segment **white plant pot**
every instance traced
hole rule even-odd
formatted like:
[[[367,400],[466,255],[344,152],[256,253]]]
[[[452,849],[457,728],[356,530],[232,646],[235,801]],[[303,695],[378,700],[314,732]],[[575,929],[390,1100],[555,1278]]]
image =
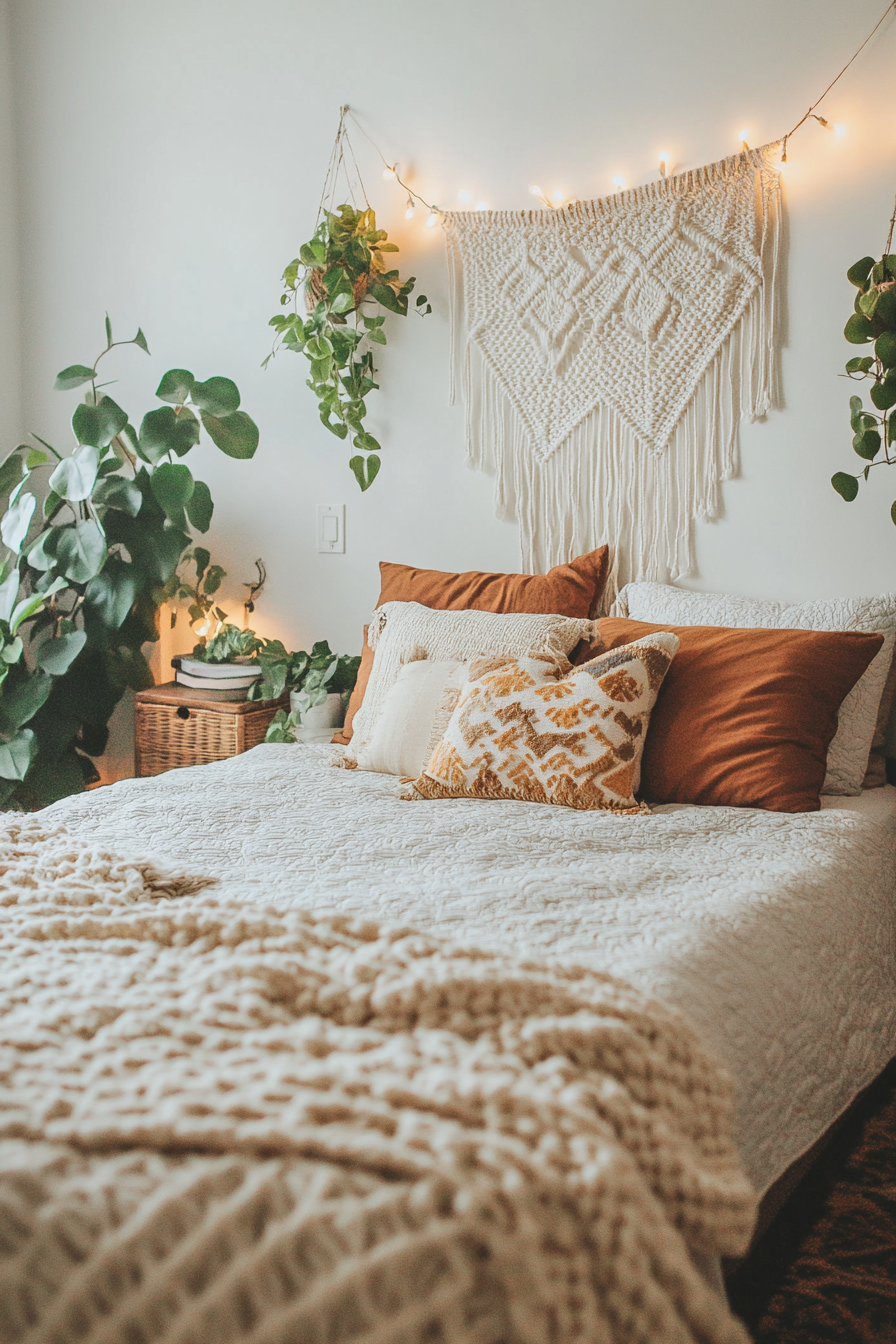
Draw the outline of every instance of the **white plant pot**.
[[[335,729],[341,727],[344,721],[345,707],[343,696],[338,693],[330,693],[325,701],[304,711],[301,710],[301,694],[294,691],[290,693],[290,710],[302,713],[301,725],[295,730],[297,740],[306,742],[319,741],[328,741]]]

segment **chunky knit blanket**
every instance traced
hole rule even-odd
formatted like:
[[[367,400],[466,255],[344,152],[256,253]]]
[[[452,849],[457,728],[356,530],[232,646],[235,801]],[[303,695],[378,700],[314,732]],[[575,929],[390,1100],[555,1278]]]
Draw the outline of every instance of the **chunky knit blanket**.
[[[409,931],[217,900],[191,882],[89,847],[37,818],[5,823],[0,849],[0,1341],[114,1343],[122,1341],[403,1344],[427,1339],[463,1344],[594,1344],[598,1341],[742,1344],[748,1336],[694,1267],[694,1258],[742,1252],[750,1236],[755,1202],[732,1147],[729,1084],[678,1015],[600,972],[471,951]]]

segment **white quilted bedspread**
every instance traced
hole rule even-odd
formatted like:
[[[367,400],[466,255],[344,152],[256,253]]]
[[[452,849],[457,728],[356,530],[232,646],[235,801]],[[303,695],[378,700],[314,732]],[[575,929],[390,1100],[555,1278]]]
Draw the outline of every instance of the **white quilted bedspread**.
[[[403,802],[395,777],[330,768],[339,749],[269,745],[225,762],[117,785],[61,802],[46,813],[114,847],[220,877],[220,894],[263,902],[358,914],[414,926],[470,944],[557,957],[606,969],[683,1010],[735,1077],[738,1105],[738,1142],[749,1174],[761,1192],[816,1139],[896,1051],[896,790],[889,788],[852,800],[827,799],[821,813],[792,815],[752,810],[667,806],[648,816],[622,816],[511,802],[462,800]]]

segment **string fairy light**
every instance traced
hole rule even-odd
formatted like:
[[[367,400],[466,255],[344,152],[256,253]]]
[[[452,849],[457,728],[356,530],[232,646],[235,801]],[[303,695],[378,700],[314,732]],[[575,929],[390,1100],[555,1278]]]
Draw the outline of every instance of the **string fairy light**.
[[[782,154],[782,162],[787,163],[787,144],[792,135],[804,125],[812,117],[823,126],[827,127],[829,122],[816,114],[815,110],[826,97],[870,42],[891,12],[896,8],[896,0],[891,0],[883,14],[865,40],[830,83],[821,95],[814,102],[798,123],[783,137]],[[843,128],[835,129],[835,133],[839,135],[843,134]]]
[[[396,181],[407,194],[407,205],[403,216],[410,221],[415,218],[417,203],[425,207],[427,214],[424,227],[433,228],[443,213],[438,206],[426,200],[402,179],[397,162],[389,163],[376,143],[360,123],[348,104],[341,106],[339,127],[330,160],[318,214],[328,196],[334,193],[339,170],[344,172],[351,193],[351,186],[346,159],[346,150],[350,157],[362,196],[369,207],[346,123],[349,117],[373,148],[383,164],[382,174],[383,180]],[[811,119],[825,129],[831,131],[838,141],[848,133],[843,123],[832,123],[816,110],[869,44],[896,7],[896,0],[889,0],[885,11],[859,47],[802,117],[782,138],[781,168],[787,163],[788,144],[792,136]],[[538,184],[531,184],[527,190],[547,209],[561,208],[568,200],[559,188],[548,194]],[[657,155],[659,176],[665,180],[674,168],[671,152],[664,150]],[[736,132],[743,152],[749,152],[751,135],[746,127]],[[626,190],[627,180],[622,174],[614,174],[610,180],[616,192]],[[469,191],[462,189],[458,191],[458,199],[462,206],[471,207],[473,198]],[[474,207],[476,211],[486,211],[491,207],[483,200],[478,200]]]

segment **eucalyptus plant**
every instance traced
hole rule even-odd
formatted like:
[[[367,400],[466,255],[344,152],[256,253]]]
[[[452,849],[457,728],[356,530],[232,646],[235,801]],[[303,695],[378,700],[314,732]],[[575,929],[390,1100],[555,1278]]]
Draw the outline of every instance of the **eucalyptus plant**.
[[[858,473],[838,472],[830,479],[834,489],[849,503],[857,497],[860,479],[867,480],[873,466],[896,463],[896,383],[896,255],[889,253],[889,245],[880,261],[867,255],[847,270],[847,277],[856,288],[855,311],[846,324],[844,335],[854,345],[874,344],[874,355],[854,356],[845,365],[846,374],[852,381],[871,381],[869,393],[872,409],[867,408],[861,396],[853,395],[849,402],[854,451],[866,464]],[[896,505],[894,501],[890,511],[892,520],[896,525]]]
[[[357,210],[345,203],[333,212],[326,211],[314,234],[283,273],[282,307],[293,307],[292,313],[277,313],[269,322],[276,332],[275,345],[265,365],[281,346],[307,357],[311,371],[306,383],[318,398],[321,423],[341,441],[350,436],[355,453],[348,462],[362,491],[367,491],[379,472],[381,445],[364,426],[367,394],[378,387],[372,345],[386,346],[385,314],[364,311],[363,305],[368,302],[405,317],[417,278],[401,279],[398,269],[390,269],[384,255],[399,252],[384,230],[377,229],[374,209]],[[421,317],[433,311],[425,295],[419,295],[414,304]],[[307,313],[299,312],[299,300],[303,298]]]
[[[73,364],[57,375],[57,390],[87,389],[71,420],[76,446],[66,455],[35,435],[36,447],[20,443],[0,466],[0,537],[6,550],[0,566],[0,805],[35,808],[77,791],[100,778],[93,760],[106,750],[110,715],[127,688],[142,689],[154,683],[141,646],[158,639],[158,610],[194,529],[207,532],[214,512],[209,488],[180,461],[199,442],[202,428],[222,452],[239,460],[253,457],[258,443],[258,428],[242,409],[237,385],[222,376],[199,381],[185,369],[168,370],[155,392],[162,405],[144,415],[138,431],[98,380],[98,364],[118,345],[132,345],[150,353],[141,329],[131,341],[115,341],[106,317],[106,344],[92,364]]]
[[[188,602],[187,613],[191,624],[216,622],[219,628],[227,620],[226,613],[216,605],[215,595],[219,590],[227,572],[219,565],[211,563],[210,552],[204,547],[196,546],[184,554],[177,568],[163,591],[163,600],[171,606],[170,626],[174,630],[178,616],[177,602]],[[206,644],[210,636],[198,632],[201,646]],[[192,567],[193,574],[188,573]]]

